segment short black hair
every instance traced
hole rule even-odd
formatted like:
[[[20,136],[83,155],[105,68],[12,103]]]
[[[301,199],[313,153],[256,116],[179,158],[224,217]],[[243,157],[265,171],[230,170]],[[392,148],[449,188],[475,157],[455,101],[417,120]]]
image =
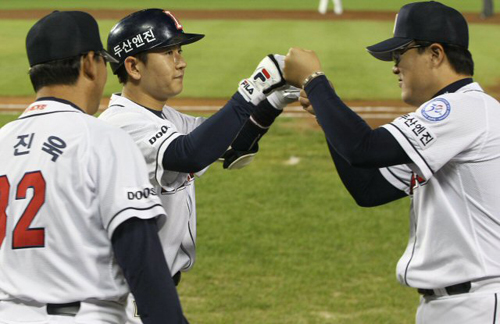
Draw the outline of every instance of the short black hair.
[[[124,63],[116,72],[116,74],[120,83],[124,85],[128,82],[128,74],[125,68]],[[148,60],[147,57],[147,51],[143,51],[132,56],[134,57],[145,64],[146,64]]]
[[[77,56],[68,58],[35,65],[29,69],[29,76],[35,92],[38,92],[42,87],[54,85],[73,85],[77,82],[79,75],[81,66],[80,62],[81,57],[87,54],[82,54]],[[93,57],[97,61],[101,59],[99,54]]]
[[[448,59],[451,65],[455,72],[460,74],[474,76],[474,64],[473,60],[472,55],[468,49],[460,46],[443,43],[439,43],[443,48]],[[415,41],[415,44],[424,46],[418,49],[419,53],[423,52],[425,47],[432,45],[433,43],[426,41]]]

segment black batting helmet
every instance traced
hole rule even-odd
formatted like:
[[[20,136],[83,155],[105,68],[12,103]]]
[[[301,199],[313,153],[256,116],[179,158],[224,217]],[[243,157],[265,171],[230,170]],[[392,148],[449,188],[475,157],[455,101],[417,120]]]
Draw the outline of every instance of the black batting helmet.
[[[107,46],[108,52],[119,62],[110,64],[114,74],[123,64],[127,57],[148,50],[176,45],[183,45],[193,43],[203,38],[206,35],[200,34],[193,34],[185,33],[182,26],[175,16],[171,12],[161,9],[145,9],[131,14],[121,20],[113,27],[108,36]]]

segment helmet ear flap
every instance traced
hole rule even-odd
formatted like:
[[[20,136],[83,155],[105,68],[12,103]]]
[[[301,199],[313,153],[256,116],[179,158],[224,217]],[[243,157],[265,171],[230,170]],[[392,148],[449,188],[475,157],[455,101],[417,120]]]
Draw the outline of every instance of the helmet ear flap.
[[[158,48],[176,45],[184,45],[196,42],[205,36],[202,34],[192,34],[184,33],[183,28],[179,21],[171,12],[160,9],[145,9],[133,13],[120,20],[111,30],[108,36],[107,48],[109,53],[118,61],[110,64],[114,74],[124,63],[125,59],[138,53],[150,50],[154,48]]]

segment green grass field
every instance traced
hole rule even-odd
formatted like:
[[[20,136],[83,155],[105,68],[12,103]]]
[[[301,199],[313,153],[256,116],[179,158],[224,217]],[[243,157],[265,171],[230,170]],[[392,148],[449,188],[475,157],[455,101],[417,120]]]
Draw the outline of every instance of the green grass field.
[[[187,0],[166,2],[155,0],[144,0],[140,1],[128,0],[73,0],[69,1],[51,0],[40,1],[38,0],[5,0],[0,3],[0,9],[33,9],[37,8],[48,9],[65,9],[72,8],[115,9],[142,8],[155,7],[173,9],[255,9],[307,10],[316,10],[318,5],[319,1],[315,0],[250,0],[246,1],[236,0],[212,0],[208,1],[198,0]],[[392,0],[346,0],[342,2],[345,10],[388,10],[397,11],[402,5],[412,1]],[[483,1],[478,0],[442,0],[441,2],[463,11],[480,12]],[[500,0],[494,0],[495,7],[499,9]],[[330,9],[333,4],[329,3]]]
[[[324,70],[334,83],[340,95],[345,99],[400,99],[400,92],[395,77],[391,72],[392,64],[374,59],[365,51],[365,47],[390,37],[392,30],[392,22],[348,21],[233,21],[215,20],[201,21],[187,20],[182,22],[187,32],[205,33],[206,37],[202,41],[184,47],[184,55],[188,65],[185,77],[185,91],[180,95],[184,97],[213,98],[228,98],[236,89],[238,82],[251,74],[259,61],[269,53],[286,53],[290,47],[297,46],[316,50],[323,63]],[[27,76],[28,66],[24,45],[25,37],[33,21],[17,20],[0,20],[0,43],[10,45],[4,47],[0,53],[0,75],[9,76],[0,79],[0,96],[32,96],[32,90]],[[500,25],[471,25],[471,50],[476,61],[476,80],[486,87],[500,83],[500,61],[496,58],[500,50],[500,43],[491,41],[500,38]],[[121,89],[115,76],[110,73],[105,91],[106,96]],[[116,21],[104,20],[100,22],[102,38],[107,40],[107,34]]]
[[[311,119],[280,118],[261,142],[261,150],[252,164],[244,170],[225,171],[218,162],[197,182],[198,229],[197,262],[191,272],[184,274],[179,290],[185,312],[192,323],[215,324],[253,324],[257,323],[284,324],[342,323],[351,324],[394,324],[413,323],[415,309],[418,303],[418,295],[414,290],[400,287],[395,278],[395,265],[406,244],[410,202],[406,199],[381,207],[365,209],[356,206],[341,183],[329,156],[322,133]],[[3,114],[0,118],[0,125],[17,117]],[[292,156],[300,159],[300,163],[291,166],[286,163]]]

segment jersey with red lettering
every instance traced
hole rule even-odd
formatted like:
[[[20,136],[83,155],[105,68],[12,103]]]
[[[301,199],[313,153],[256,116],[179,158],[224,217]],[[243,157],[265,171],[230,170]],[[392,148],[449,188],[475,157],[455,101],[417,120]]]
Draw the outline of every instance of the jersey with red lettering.
[[[114,259],[111,238],[115,229],[126,220],[133,217],[148,219],[159,217],[164,220],[165,212],[157,196],[153,196],[144,160],[136,146],[126,133],[88,115],[69,102],[54,98],[41,98],[29,107],[19,118],[0,129],[0,278],[0,299],[12,299],[59,304],[77,301],[105,300],[123,302],[129,290],[121,270]]]
[[[498,196],[498,183],[495,175],[500,174],[500,103],[485,93],[477,83],[471,83],[452,93],[440,95],[425,103],[415,112],[399,117],[390,124],[384,126],[397,140],[414,163],[380,169],[385,178],[396,187],[407,192],[412,197],[410,234],[409,243],[397,266],[397,275],[400,282],[411,287],[429,289],[440,288],[475,280],[500,276],[500,261],[498,249],[500,245],[500,200]]]

